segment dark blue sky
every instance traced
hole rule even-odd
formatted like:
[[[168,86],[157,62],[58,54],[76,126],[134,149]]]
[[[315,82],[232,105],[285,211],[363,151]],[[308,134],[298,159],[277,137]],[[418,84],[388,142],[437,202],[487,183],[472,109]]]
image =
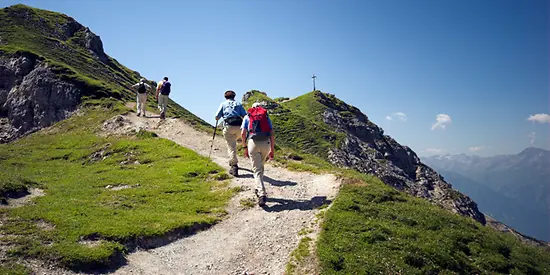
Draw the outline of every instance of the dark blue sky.
[[[258,89],[273,97],[285,96],[292,97],[312,91],[311,74],[317,74],[317,89],[330,93],[359,108],[400,143],[409,146],[420,155],[439,153],[461,153],[485,155],[517,153],[530,145],[550,149],[549,128],[549,3],[543,0],[520,1],[516,0],[378,1],[361,0],[325,1],[244,1],[110,1],[106,0],[86,1],[23,1],[3,0],[2,6],[22,3],[68,14],[101,36],[107,54],[154,81],[169,75],[173,85],[173,99],[210,123],[226,89],[234,89],[239,97],[247,90]],[[543,113],[529,122],[529,116]],[[441,122],[434,127],[438,115]]]

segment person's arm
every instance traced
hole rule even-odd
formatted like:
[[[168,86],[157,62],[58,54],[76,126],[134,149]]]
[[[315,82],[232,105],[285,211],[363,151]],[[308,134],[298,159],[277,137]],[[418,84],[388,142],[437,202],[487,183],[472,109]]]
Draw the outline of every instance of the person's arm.
[[[239,116],[243,117],[242,118],[246,116],[247,112],[246,114],[246,111],[242,105],[239,105],[240,108],[238,108]]]
[[[155,95],[157,102],[158,100],[158,96],[160,91],[160,87],[157,87],[156,91],[156,95]]]
[[[241,139],[244,152],[243,154],[245,158],[249,158],[249,154],[247,146],[247,137],[248,129],[247,131],[248,123],[248,117],[245,117],[243,120],[241,127]]]
[[[270,160],[272,160],[274,157],[275,135],[272,127],[272,123],[270,119],[268,117],[268,121],[271,129],[270,142],[270,150],[268,155]]]
[[[134,88],[138,86],[140,84],[138,83],[133,85],[130,87]]]
[[[221,104],[220,105],[216,114],[215,120],[219,120],[223,115],[223,103]]]
[[[163,82],[164,81],[162,81],[158,83],[156,89],[156,95],[155,95],[158,102],[158,96],[160,92]]]

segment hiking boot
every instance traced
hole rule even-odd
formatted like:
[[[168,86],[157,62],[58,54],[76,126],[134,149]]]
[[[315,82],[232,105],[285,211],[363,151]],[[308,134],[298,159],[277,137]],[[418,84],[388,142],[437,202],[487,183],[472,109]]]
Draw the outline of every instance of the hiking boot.
[[[138,111],[137,116],[139,117],[141,115]]]
[[[261,196],[260,196],[258,200],[258,205],[261,207],[265,206],[266,204],[267,199],[265,195]]]
[[[160,119],[164,119],[163,120],[165,119],[165,114],[163,111],[160,115]]]
[[[231,166],[229,170],[229,174],[234,176],[237,177],[238,175],[238,166],[236,165],[232,165],[234,166]]]

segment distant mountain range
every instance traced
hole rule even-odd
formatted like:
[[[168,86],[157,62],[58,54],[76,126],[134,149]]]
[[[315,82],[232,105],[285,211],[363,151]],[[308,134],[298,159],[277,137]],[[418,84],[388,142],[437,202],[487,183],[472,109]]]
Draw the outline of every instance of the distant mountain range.
[[[538,148],[530,147],[515,155],[501,155],[490,157],[469,156],[464,154],[456,155],[439,155],[428,157],[423,157],[422,161],[443,175],[446,181],[452,184],[454,188],[466,194],[476,201],[481,211],[497,219],[524,234],[532,236],[545,241],[550,241],[550,151]]]

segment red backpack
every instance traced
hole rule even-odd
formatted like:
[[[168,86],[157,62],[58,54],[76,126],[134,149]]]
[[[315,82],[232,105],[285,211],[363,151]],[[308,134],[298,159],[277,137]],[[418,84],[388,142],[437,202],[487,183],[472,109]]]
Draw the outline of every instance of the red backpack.
[[[262,107],[258,106],[259,107],[253,107],[247,110],[248,116],[249,117],[248,130],[249,138],[252,138],[256,136],[261,136],[268,137],[271,135],[271,131],[269,123],[268,118],[267,110]]]

